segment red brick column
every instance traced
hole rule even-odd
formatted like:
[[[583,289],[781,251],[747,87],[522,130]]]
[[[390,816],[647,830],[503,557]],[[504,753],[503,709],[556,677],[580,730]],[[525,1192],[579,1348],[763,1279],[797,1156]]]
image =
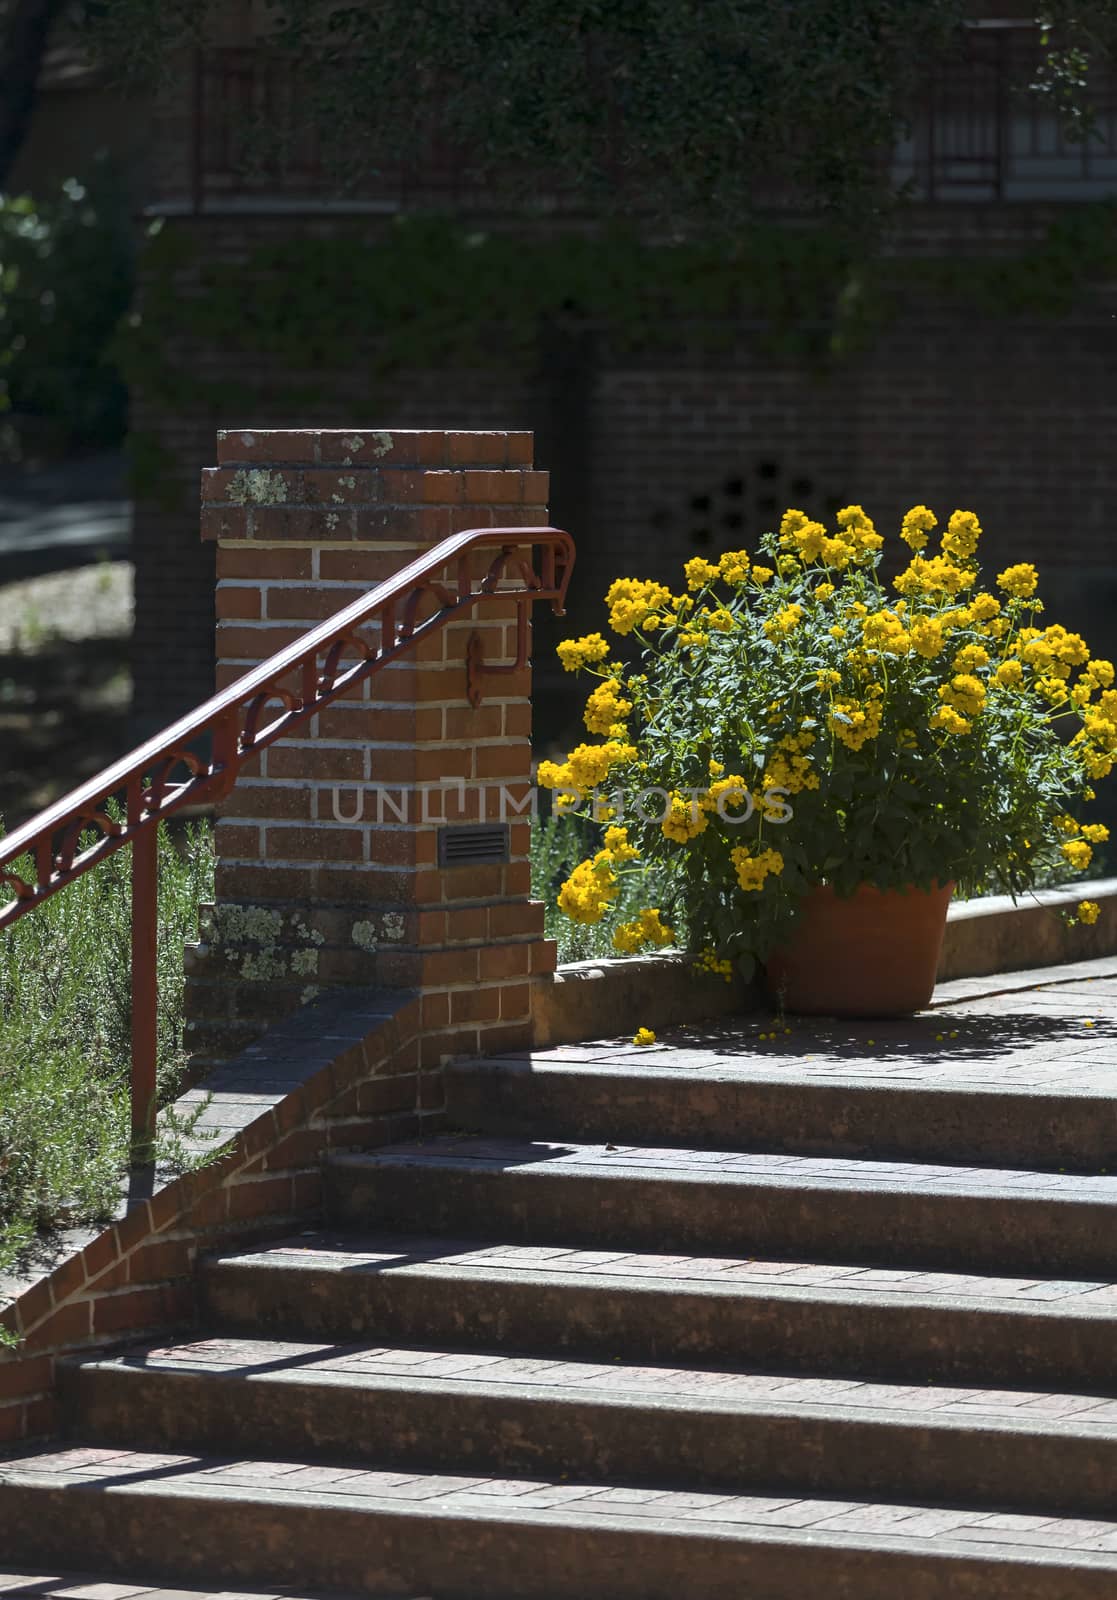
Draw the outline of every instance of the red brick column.
[[[555,946],[542,938],[542,907],[530,900],[528,809],[531,775],[530,668],[486,680],[484,702],[475,710],[466,699],[465,648],[472,632],[481,634],[487,662],[514,662],[514,603],[496,599],[444,628],[247,767],[218,814],[216,905],[189,960],[188,1043],[201,1054],[222,1055],[260,1033],[267,1022],[337,984],[373,983],[417,990],[421,993],[424,1065],[483,1050],[516,1047],[529,1041],[531,975],[553,968]],[[219,467],[203,473],[202,537],[217,541],[217,687],[225,685],[452,533],[474,527],[546,524],[547,473],[533,471],[530,433],[307,430],[218,434]],[[440,829],[507,821],[507,861],[439,865]],[[456,832],[451,843],[476,842]]]

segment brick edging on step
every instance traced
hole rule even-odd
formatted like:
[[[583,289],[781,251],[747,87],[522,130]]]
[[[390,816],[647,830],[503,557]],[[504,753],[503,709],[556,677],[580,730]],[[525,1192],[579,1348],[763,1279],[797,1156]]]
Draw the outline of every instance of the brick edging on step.
[[[0,1311],[0,1326],[19,1337],[17,1348],[0,1350],[0,1448],[55,1431],[55,1364],[62,1355],[187,1326],[195,1320],[194,1265],[198,1252],[293,1231],[322,1212],[322,1164],[332,1150],[376,1145],[414,1136],[442,1114],[442,1073],[420,1065],[419,998],[407,992],[363,989],[334,992],[280,1023],[170,1108],[180,1121],[197,1116],[194,1138],[183,1139],[188,1149],[204,1151],[208,1142],[230,1147],[212,1164],[184,1174],[133,1182],[113,1221],[98,1232],[75,1232],[63,1237],[53,1265],[43,1274],[0,1285],[10,1298]]]
[[[577,1043],[645,1026],[655,1029],[768,1007],[761,985],[722,980],[696,971],[689,957],[677,954],[588,960],[560,965],[553,978],[535,979],[533,1018],[535,1048]],[[949,909],[938,982],[1041,968],[1117,954],[1117,877],[1035,892],[1015,903],[1006,895],[954,902]],[[1100,913],[1096,924],[1068,927],[1062,916],[1084,900],[1097,902]]]

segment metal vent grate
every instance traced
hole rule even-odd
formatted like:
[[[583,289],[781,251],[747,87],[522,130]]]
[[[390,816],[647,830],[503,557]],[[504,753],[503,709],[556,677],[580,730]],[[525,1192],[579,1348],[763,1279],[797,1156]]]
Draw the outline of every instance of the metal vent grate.
[[[507,823],[492,824],[448,826],[440,829],[438,835],[438,862],[441,867],[507,862],[510,858],[509,830]]]

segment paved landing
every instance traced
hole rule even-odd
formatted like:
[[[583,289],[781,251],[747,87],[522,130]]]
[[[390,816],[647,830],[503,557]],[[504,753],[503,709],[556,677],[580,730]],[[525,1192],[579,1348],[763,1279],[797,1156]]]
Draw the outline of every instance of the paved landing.
[[[625,1036],[531,1052],[532,1065],[576,1063],[583,1068],[653,1070],[762,1078],[817,1078],[932,1087],[997,1088],[1111,1096],[1117,1093],[1117,957],[1073,965],[939,985],[932,1008],[910,1019],[883,1020],[741,1017],[663,1030],[653,1047],[637,1047]]]

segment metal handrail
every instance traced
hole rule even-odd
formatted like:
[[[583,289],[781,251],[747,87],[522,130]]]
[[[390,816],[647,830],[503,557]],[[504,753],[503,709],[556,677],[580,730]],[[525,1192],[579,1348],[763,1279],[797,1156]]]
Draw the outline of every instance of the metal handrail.
[[[517,600],[517,651],[514,663],[493,667],[484,662],[476,638],[470,641],[466,666],[468,698],[479,705],[484,675],[516,671],[527,664],[528,616],[530,604],[546,599],[561,616],[576,552],[569,533],[550,527],[468,529],[441,542],[398,573],[244,674],[237,681],[0,840],[0,886],[11,888],[15,897],[0,907],[0,932],[121,847],[132,844],[131,933],[131,1099],[133,1159],[149,1160],[154,1140],[156,1101],[158,822],[187,806],[211,803],[229,794],[244,763],[460,614],[488,598]],[[494,545],[500,548],[483,578],[474,583],[469,570],[473,553]],[[33,859],[33,882],[13,870],[14,862],[28,854]],[[420,622],[417,613],[426,595],[438,602],[434,613]],[[434,578],[456,561],[456,582],[452,588]],[[356,630],[379,622],[379,637],[372,644]],[[123,797],[122,817],[110,815],[110,801]],[[541,572],[535,569],[532,546],[541,549]],[[279,708],[264,722],[265,711],[277,702]],[[520,587],[497,587],[503,581],[519,581]],[[99,836],[81,847],[91,830]],[[185,777],[171,777],[184,766]]]

